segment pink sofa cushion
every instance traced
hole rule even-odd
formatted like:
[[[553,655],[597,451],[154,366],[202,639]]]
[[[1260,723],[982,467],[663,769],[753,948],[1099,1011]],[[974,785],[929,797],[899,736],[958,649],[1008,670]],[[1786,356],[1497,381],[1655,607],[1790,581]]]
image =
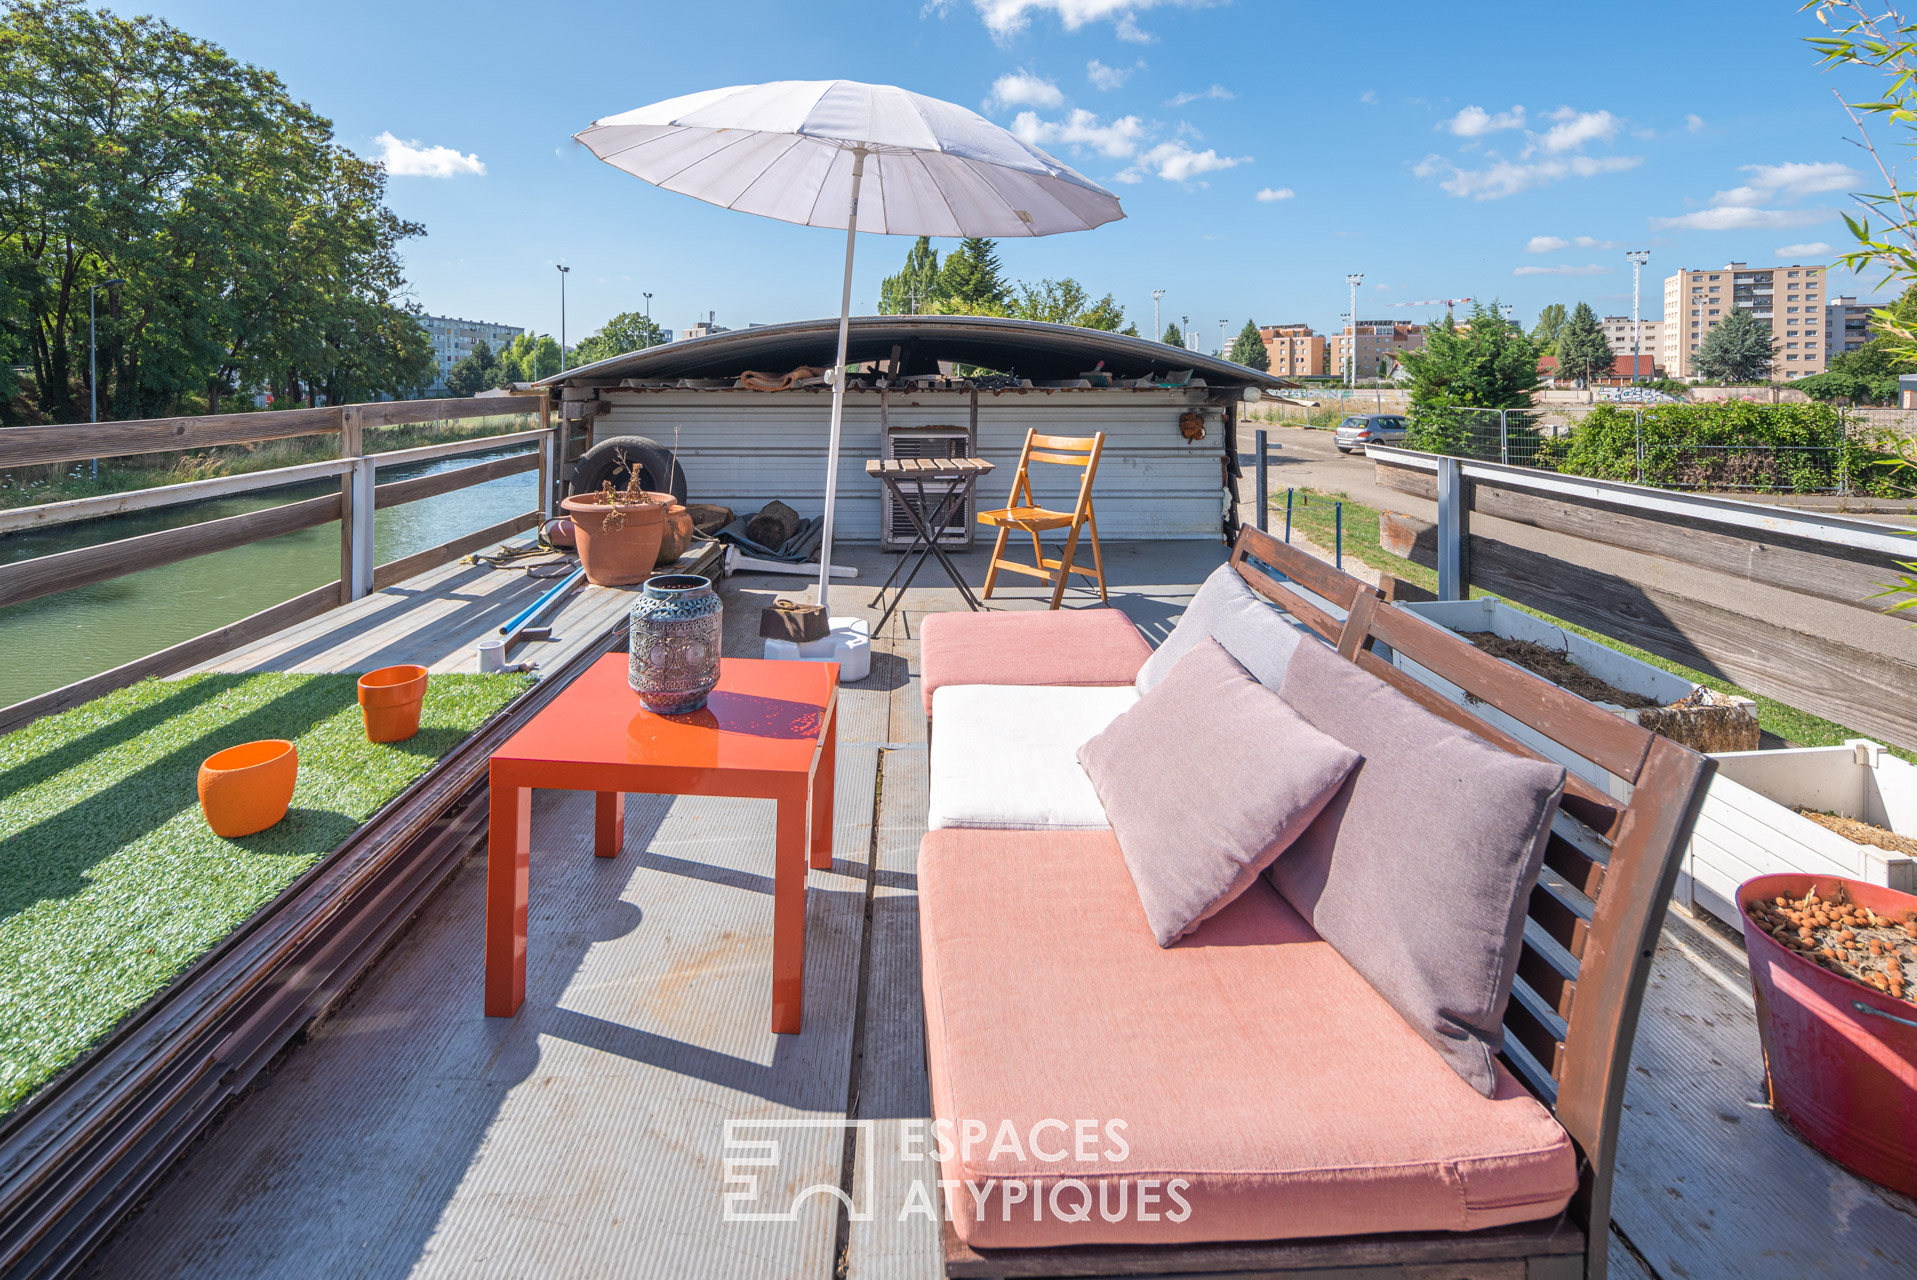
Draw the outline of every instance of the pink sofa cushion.
[[[1038,685],[1131,686],[1152,649],[1124,613],[1112,607],[1049,611],[936,613],[922,619],[920,638],[920,664],[925,712],[931,716],[933,694],[944,685]]]
[[[1076,752],[1118,841],[1151,930],[1162,947],[1188,935],[1242,893],[1310,825],[1359,760],[1359,754],[1304,720],[1272,689],[1259,682],[1214,639],[1204,636],[1142,697]]]
[[[932,1110],[924,1151],[956,1185],[947,1198],[958,1236],[976,1248],[1255,1240],[1385,1232],[1474,1229],[1557,1216],[1577,1187],[1572,1143],[1547,1110],[1502,1071],[1492,1098],[1470,1087],[1262,879],[1173,948],[1160,949],[1147,926],[1113,835],[1103,832],[1044,833],[945,829],[925,836],[917,868]],[[1087,1222],[1066,1222],[1083,1198],[1071,1178],[1085,1185],[1092,1208]]]

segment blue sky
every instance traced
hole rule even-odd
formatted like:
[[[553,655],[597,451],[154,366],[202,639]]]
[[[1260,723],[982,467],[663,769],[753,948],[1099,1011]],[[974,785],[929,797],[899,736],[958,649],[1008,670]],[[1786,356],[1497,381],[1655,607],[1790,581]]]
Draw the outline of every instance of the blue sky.
[[[729,326],[829,315],[837,303],[841,236],[762,220],[652,188],[593,159],[570,135],[598,117],[707,87],[791,78],[884,81],[968,105],[1023,133],[1121,195],[1129,218],[1095,231],[1003,245],[1013,277],[1074,276],[1149,327],[1152,289],[1165,289],[1164,317],[1187,317],[1213,343],[1219,323],[1306,321],[1327,332],[1346,309],[1345,273],[1363,271],[1363,316],[1425,320],[1442,308],[1388,305],[1459,295],[1502,298],[1526,323],[1544,303],[1588,300],[1603,313],[1629,313],[1632,276],[1622,250],[1648,247],[1643,313],[1658,318],[1664,274],[1728,261],[1825,260],[1845,243],[1846,191],[1876,188],[1823,72],[1801,39],[1819,27],[1790,0],[1611,1],[1601,5],[1441,5],[1418,0],[1329,5],[1273,0],[951,0],[655,3],[437,4],[343,0],[300,6],[244,0],[134,0],[123,12],[152,12],[277,72],[357,150],[392,160],[391,205],[429,230],[405,249],[416,300],[428,311],[558,331],[557,262],[570,265],[566,331],[573,342],[650,292],[654,321],[677,330],[711,309]],[[854,311],[874,310],[880,277],[896,269],[909,240],[861,236]]]

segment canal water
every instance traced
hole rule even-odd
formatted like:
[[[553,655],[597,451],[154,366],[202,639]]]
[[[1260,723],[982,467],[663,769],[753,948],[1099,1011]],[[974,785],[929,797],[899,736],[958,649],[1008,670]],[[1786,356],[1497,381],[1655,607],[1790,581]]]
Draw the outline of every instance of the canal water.
[[[336,522],[0,608],[0,707],[46,692],[212,630],[339,578],[340,530]],[[537,508],[537,474],[526,472],[375,512],[376,563],[383,563],[432,547]],[[330,481],[87,522],[45,531],[0,535],[0,564],[238,514],[336,490],[337,481]],[[381,483],[425,475],[524,450],[510,449],[380,470]]]

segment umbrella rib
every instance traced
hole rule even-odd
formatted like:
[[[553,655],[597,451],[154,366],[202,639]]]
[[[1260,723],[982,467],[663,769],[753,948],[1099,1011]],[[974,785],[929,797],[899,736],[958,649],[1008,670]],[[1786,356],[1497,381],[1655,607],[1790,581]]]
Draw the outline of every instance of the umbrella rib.
[[[803,225],[818,225],[811,220],[817,215],[819,204],[825,193],[826,182],[822,180],[810,205]],[[836,140],[819,139],[815,141],[833,141],[836,151],[842,154],[849,148],[837,145]],[[829,164],[824,178],[829,179],[831,171],[831,164],[836,164],[837,158],[836,154]]]
[[[806,134],[792,134],[786,146],[766,164],[763,170],[756,176],[729,202],[724,207],[736,210],[739,202],[745,199],[770,173],[772,168],[802,144],[810,140]]]

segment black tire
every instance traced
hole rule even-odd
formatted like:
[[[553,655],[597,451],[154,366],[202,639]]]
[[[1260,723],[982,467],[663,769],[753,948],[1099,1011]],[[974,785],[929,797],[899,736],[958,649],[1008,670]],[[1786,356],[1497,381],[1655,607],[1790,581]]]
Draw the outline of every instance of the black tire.
[[[667,487],[660,482],[670,471],[670,491],[678,502],[684,503],[689,493],[685,474],[668,448],[649,438],[629,435],[609,438],[594,445],[574,463],[569,479],[569,494],[599,491],[608,480],[619,490],[626,488],[631,467],[636,466],[640,469],[642,487],[650,491],[664,491]]]
[[[1352,449],[1342,446],[1334,446],[1339,453],[1347,455],[1352,454]]]

